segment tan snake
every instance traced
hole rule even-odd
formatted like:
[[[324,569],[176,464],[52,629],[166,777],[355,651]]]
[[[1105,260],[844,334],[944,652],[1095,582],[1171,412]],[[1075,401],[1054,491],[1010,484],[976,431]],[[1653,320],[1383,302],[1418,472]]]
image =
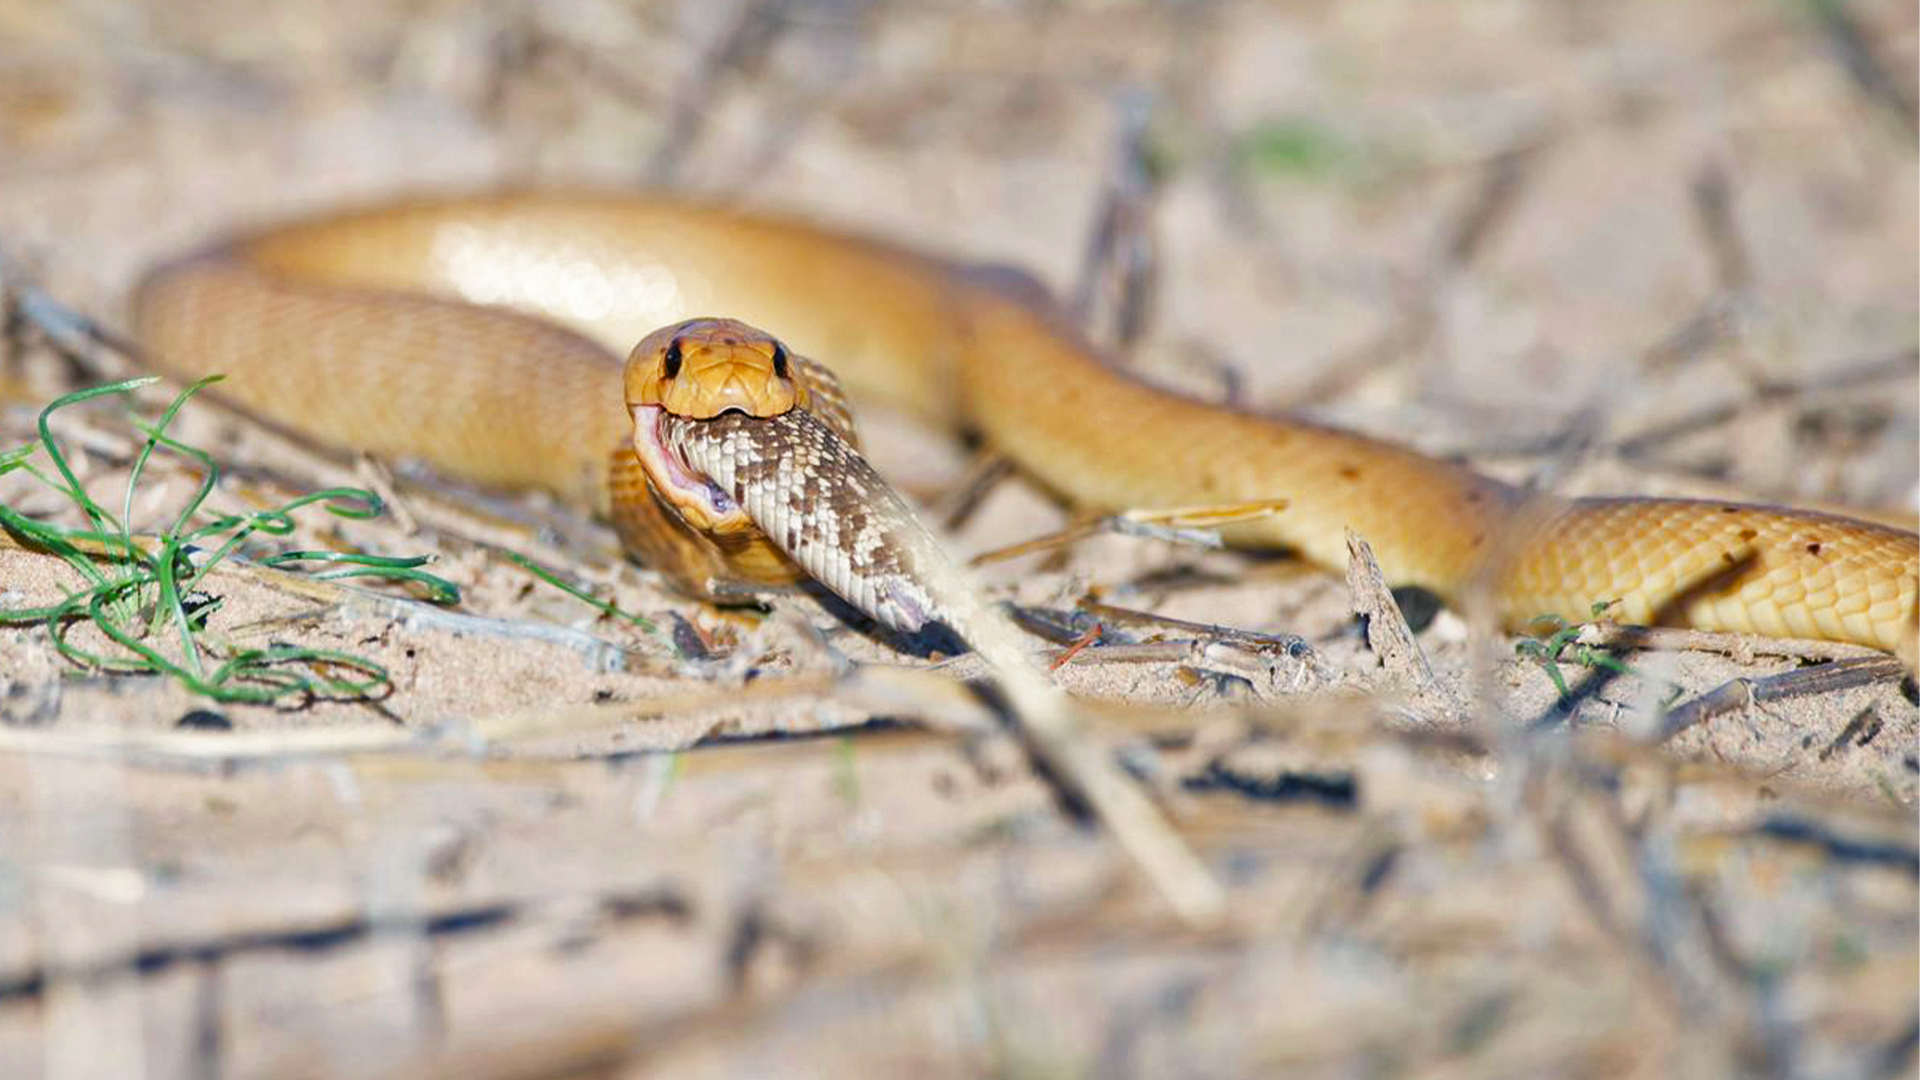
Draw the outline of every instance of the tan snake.
[[[544,488],[613,518],[629,548],[698,596],[719,580],[776,581],[797,572],[785,559],[800,537],[768,537],[747,519],[699,522],[684,499],[713,477],[663,474],[687,459],[640,465],[661,420],[705,392],[732,404],[679,422],[734,425],[768,400],[813,411],[829,430],[852,434],[831,369],[861,398],[902,406],[941,426],[974,431],[1041,482],[1084,509],[1286,501],[1279,514],[1225,528],[1231,544],[1291,549],[1323,567],[1344,565],[1347,528],[1367,537],[1389,579],[1457,600],[1482,587],[1511,627],[1545,614],[1583,621],[1601,601],[1617,621],[1856,642],[1913,657],[1920,545],[1914,534],[1833,515],[1725,502],[1630,498],[1542,501],[1460,466],[1336,428],[1198,402],[1120,371],[1055,314],[938,258],[804,224],[669,199],[570,192],[459,197],[396,204],[289,224],[225,242],[153,272],[134,297],[135,333],[162,369],[181,376],[226,372],[220,393],[256,414],[324,443],[424,462],[482,484]],[[851,527],[807,567],[817,575],[853,574],[887,553]],[[618,355],[658,328],[703,315],[728,317],[646,339],[624,386]],[[670,347],[687,371],[659,381]],[[795,512],[814,525],[824,521],[799,498]],[[697,375],[691,354],[722,375]]]

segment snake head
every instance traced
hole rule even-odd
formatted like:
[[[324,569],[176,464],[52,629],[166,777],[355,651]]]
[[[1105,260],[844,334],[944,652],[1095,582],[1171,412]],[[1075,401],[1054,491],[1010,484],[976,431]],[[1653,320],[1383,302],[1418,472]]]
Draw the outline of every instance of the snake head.
[[[666,326],[648,335],[631,352],[625,370],[625,398],[634,423],[633,446],[655,492],[680,518],[698,530],[724,535],[753,527],[735,497],[699,471],[689,467],[668,437],[671,423],[709,420],[732,413],[766,419],[809,407],[813,395],[802,371],[784,345],[767,333],[733,319],[699,318]]]
[[[625,391],[628,407],[659,406],[672,415],[694,419],[710,419],[731,411],[757,417],[771,417],[808,404],[809,391],[785,346],[771,335],[739,321],[720,318],[702,318],[680,322],[652,332],[630,353],[625,370]]]

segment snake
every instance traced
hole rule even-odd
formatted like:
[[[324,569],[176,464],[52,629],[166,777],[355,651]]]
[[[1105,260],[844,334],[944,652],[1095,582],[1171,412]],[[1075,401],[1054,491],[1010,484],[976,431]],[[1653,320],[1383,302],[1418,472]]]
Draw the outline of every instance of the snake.
[[[131,294],[132,334],[153,366],[181,379],[224,373],[217,394],[268,423],[323,445],[410,460],[481,486],[538,490],[611,520],[626,550],[694,598],[720,599],[732,585],[773,585],[811,576],[887,626],[910,629],[940,613],[920,586],[897,506],[875,496],[886,484],[859,462],[850,401],[898,409],[930,426],[974,437],[1069,504],[1086,512],[1273,502],[1279,511],[1220,527],[1234,547],[1283,550],[1330,570],[1346,566],[1349,533],[1365,537],[1389,583],[1420,587],[1455,605],[1487,602],[1507,629],[1605,616],[1618,622],[1856,643],[1914,659],[1920,542],[1912,532],[1825,512],[1716,500],[1543,496],[1403,445],[1294,416],[1220,404],[1139,377],[1101,350],[1043,295],[961,261],[804,220],[681,197],[593,191],[515,191],[405,198],[288,221],[221,238],[150,270]]]

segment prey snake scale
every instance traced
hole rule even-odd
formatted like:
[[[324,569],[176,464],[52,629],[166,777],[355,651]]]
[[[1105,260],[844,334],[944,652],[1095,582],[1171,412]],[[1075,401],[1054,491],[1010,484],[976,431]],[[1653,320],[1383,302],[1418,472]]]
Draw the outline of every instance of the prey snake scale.
[[[221,395],[266,419],[326,444],[417,459],[481,484],[543,488],[611,517],[629,548],[694,594],[708,595],[715,581],[790,581],[801,567],[890,626],[916,626],[939,600],[914,590],[912,553],[891,538],[896,504],[858,502],[867,479],[835,456],[853,429],[831,369],[863,398],[902,406],[943,427],[971,430],[1074,504],[1104,509],[1286,500],[1282,512],[1224,529],[1230,544],[1289,548],[1321,566],[1343,566],[1347,528],[1368,538],[1388,578],[1456,600],[1483,588],[1509,626],[1546,614],[1582,621],[1600,601],[1621,621],[1862,643],[1913,658],[1920,543],[1914,534],[1832,515],[1734,503],[1623,498],[1541,501],[1456,464],[1330,427],[1209,405],[1133,379],[1044,309],[927,255],[798,223],[668,199],[563,193],[459,197],[397,204],[300,222],[229,240],[153,272],[134,296],[134,333],[162,370],[188,378],[222,371]],[[785,416],[771,445],[743,433],[757,416]],[[617,357],[636,341],[624,378]]]

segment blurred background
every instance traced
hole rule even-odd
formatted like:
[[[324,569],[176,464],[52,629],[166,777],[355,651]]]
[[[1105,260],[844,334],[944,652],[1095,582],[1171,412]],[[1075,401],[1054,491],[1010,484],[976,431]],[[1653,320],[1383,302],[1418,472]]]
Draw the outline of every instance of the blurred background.
[[[1213,399],[1305,411],[1568,492],[1715,493],[1913,513],[1920,494],[1920,210],[1915,98],[1920,13],[1900,0],[1001,0],[545,0],[0,0],[0,254],[47,294],[112,328],[142,267],[240,227],[411,192],[542,185],[667,189],[805,217],[1037,276],[1139,371]],[[1012,761],[818,741],[672,761],[613,747],[591,760],[322,762],[247,773],[92,771],[10,754],[0,769],[0,1074],[55,1077],[1098,1076],[1912,1076],[1915,1061],[1914,709],[1891,691],[1838,717],[1889,729],[1839,804],[1809,796],[1793,812],[1866,821],[1853,847],[1780,820],[1772,774],[1830,754],[1789,724],[1727,735],[1740,772],[1681,774],[1635,759],[1535,824],[1464,750],[1373,735],[1272,736],[1262,774],[1359,776],[1363,796],[1202,804],[1185,827],[1213,850],[1245,915],[1235,936],[1184,933]],[[61,721],[187,708],[82,683],[14,635],[0,640],[0,701],[56,701]],[[6,431],[24,440],[37,405],[87,378],[40,351],[5,369]],[[1323,582],[1258,616],[1344,633],[1344,593]],[[901,469],[925,447],[880,440]],[[55,969],[68,946],[101,966]]]

